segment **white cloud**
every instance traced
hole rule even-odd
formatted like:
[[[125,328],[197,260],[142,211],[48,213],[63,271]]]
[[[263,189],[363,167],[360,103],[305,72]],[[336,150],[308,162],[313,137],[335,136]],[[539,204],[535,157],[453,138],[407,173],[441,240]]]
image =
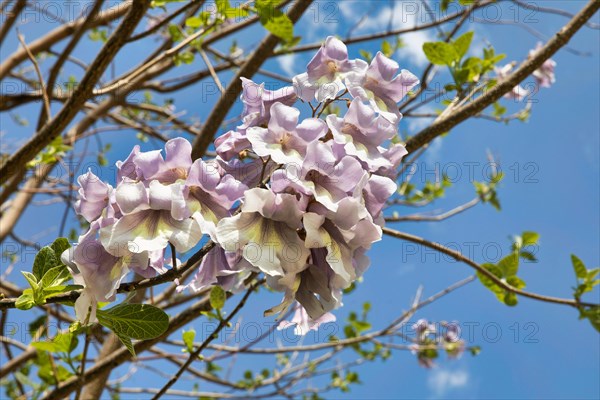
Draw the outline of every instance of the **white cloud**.
[[[356,21],[361,14],[356,11],[360,6],[359,2],[347,1],[342,1],[337,4],[344,18],[348,22],[352,22]]]
[[[286,74],[290,76],[297,75],[299,71],[296,71],[298,67],[296,62],[297,56],[296,54],[290,54],[286,55],[277,57],[277,60],[281,68]]]
[[[449,391],[465,387],[469,382],[469,373],[464,370],[451,371],[443,369],[435,369],[428,378],[428,385],[430,389],[436,397],[442,397]]]
[[[392,30],[395,30],[413,27],[421,23],[418,13],[410,12],[405,12],[404,7],[385,7],[380,9],[379,13],[372,17],[366,19],[362,25],[357,30],[357,32],[368,33],[379,31],[390,24],[390,18]],[[423,66],[427,64],[427,60],[422,50],[423,43],[432,41],[436,41],[433,30],[424,30],[402,34],[401,38],[406,45],[397,52],[398,57],[409,60],[414,64],[418,66]]]

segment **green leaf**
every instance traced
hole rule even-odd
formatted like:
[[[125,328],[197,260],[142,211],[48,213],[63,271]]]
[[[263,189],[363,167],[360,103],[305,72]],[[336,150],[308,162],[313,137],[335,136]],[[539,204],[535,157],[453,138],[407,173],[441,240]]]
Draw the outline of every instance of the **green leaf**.
[[[52,268],[45,273],[40,283],[40,287],[43,289],[48,289],[60,285],[71,278],[70,273],[66,266],[61,265],[56,267]]]
[[[391,57],[393,55],[394,51],[390,43],[386,40],[384,40],[381,45],[381,50],[383,54],[387,57]]]
[[[466,55],[472,41],[473,36],[474,32],[473,31],[469,31],[459,37],[455,40],[453,44],[459,59],[460,59]]]
[[[526,231],[522,233],[522,245],[525,247],[531,245],[535,245],[538,243],[540,236],[537,232],[530,231]]]
[[[63,252],[71,247],[71,245],[67,238],[61,237],[55,240],[50,246],[53,250],[55,254],[55,256],[58,262],[61,262],[61,256]]]
[[[454,46],[451,44],[443,42],[428,42],[423,44],[423,50],[428,60],[432,63],[438,65],[446,65],[450,66],[459,58]]]
[[[255,1],[255,4],[260,21],[263,26],[274,35],[286,42],[290,42],[294,39],[293,28],[293,24],[288,16],[274,6],[274,2],[266,0]]]
[[[518,289],[522,289],[526,287],[526,285],[524,281],[520,278],[516,276],[511,276],[506,279],[506,282],[513,287]]]
[[[517,295],[511,292],[506,292],[506,294],[504,296],[504,303],[509,306],[516,306],[518,303]]]
[[[534,253],[531,252],[526,250],[522,250],[519,254],[521,258],[533,262],[537,262],[537,258],[535,257]]]
[[[500,302],[505,303],[505,295],[506,291],[497,285],[493,280],[483,273],[478,271],[477,275],[482,284],[491,291],[492,291]],[[481,265],[483,267],[495,276],[502,279],[502,272],[499,267],[490,263],[486,263]]]
[[[592,269],[587,271],[586,281],[590,282],[594,280],[594,279],[600,272],[600,268],[595,268],[597,269]]]
[[[508,277],[515,276],[518,271],[519,261],[518,254],[512,253],[507,256],[503,258],[499,261],[497,265],[501,270],[503,272],[503,276]]]
[[[203,26],[204,22],[200,17],[194,16],[193,17],[187,18],[185,21],[185,25],[192,28],[198,28],[202,26]]]
[[[364,60],[370,63],[370,62],[373,58],[373,54],[370,52],[362,49],[358,51],[360,52],[359,53]]]
[[[587,276],[587,270],[584,264],[578,257],[573,254],[571,254],[571,261],[577,278],[581,279],[585,279]]]
[[[33,290],[34,291],[36,291],[38,289],[39,285],[37,277],[33,274],[29,272],[25,271],[21,271],[21,272],[24,276]]]
[[[226,296],[225,291],[219,286],[214,286],[211,290],[209,298],[211,307],[217,310],[219,310],[223,308],[225,304]]]
[[[586,318],[599,333],[600,331],[600,307],[598,306],[594,306],[596,307],[592,307],[585,309],[580,309],[580,319]]]
[[[34,260],[33,266],[32,270],[37,280],[41,280],[45,273],[50,269],[58,265],[59,261],[55,254],[55,251],[50,246],[46,246],[41,248]]]
[[[146,304],[121,304],[106,310],[97,310],[97,318],[101,324],[115,332],[134,339],[145,340],[157,337],[164,333],[168,327],[169,321],[168,315],[159,308]]]
[[[37,342],[32,342],[30,345],[37,349],[54,353],[60,352],[65,353],[70,353],[77,347],[78,343],[77,336],[71,333],[59,333],[51,342],[47,341]]]
[[[188,352],[192,353],[193,351],[194,345],[194,341],[196,334],[196,332],[193,328],[187,331],[183,331],[182,335],[182,339],[184,342],[188,351]]]
[[[119,332],[115,332],[115,334],[119,339],[122,343],[135,358],[136,355],[135,350],[133,344],[131,340],[131,338],[126,335]]]
[[[32,308],[35,304],[33,296],[33,293],[31,289],[26,289],[21,296],[18,297],[15,303],[15,307],[20,310],[27,310]]]
[[[182,63],[186,64],[190,64],[194,61],[194,57],[195,58],[193,53],[189,51],[186,51],[175,55],[173,59],[175,65],[178,66],[182,64]]]
[[[177,42],[181,40],[183,37],[183,35],[178,25],[174,24],[170,24],[167,29],[167,31],[170,37],[173,42]]]

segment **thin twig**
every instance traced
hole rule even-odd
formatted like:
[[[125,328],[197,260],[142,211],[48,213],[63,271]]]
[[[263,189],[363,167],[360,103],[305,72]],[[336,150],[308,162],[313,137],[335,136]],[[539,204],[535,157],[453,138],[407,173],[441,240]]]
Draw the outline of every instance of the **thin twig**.
[[[581,302],[574,300],[542,295],[517,289],[496,276],[485,268],[459,252],[444,246],[438,243],[429,241],[418,236],[383,227],[383,233],[396,238],[405,240],[425,246],[438,251],[470,266],[491,280],[497,285],[503,289],[518,295],[545,302],[566,305],[578,308],[582,306],[591,307],[596,307],[600,306],[597,304]]]
[[[17,36],[19,41],[23,47],[26,52],[28,57],[32,63],[35,69],[39,82],[42,93],[43,100],[45,111],[47,116],[47,120],[50,120],[51,116],[50,109],[50,101],[46,89],[41,71],[38,63],[34,56],[25,42],[24,37],[17,31]]]

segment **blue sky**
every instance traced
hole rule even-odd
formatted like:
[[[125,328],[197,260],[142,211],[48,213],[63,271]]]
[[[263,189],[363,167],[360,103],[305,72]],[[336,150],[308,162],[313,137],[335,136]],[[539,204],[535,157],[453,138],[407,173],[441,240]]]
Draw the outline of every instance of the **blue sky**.
[[[584,28],[568,45],[590,56],[578,56],[563,50],[555,56],[557,84],[538,93],[528,123],[514,122],[508,125],[472,119],[457,127],[426,154],[413,181],[418,184],[436,164],[441,168],[459,168],[463,175],[442,200],[425,210],[446,210],[472,199],[474,192],[468,177],[469,165],[473,165],[474,179],[482,180],[488,150],[498,159],[506,176],[499,190],[502,212],[484,204],[442,223],[399,223],[393,227],[445,244],[458,246],[463,252],[471,248],[476,261],[494,260],[493,249],[509,250],[509,235],[532,229],[542,234],[536,264],[522,264],[520,272],[530,291],[569,298],[574,279],[569,259],[571,253],[577,254],[590,268],[597,267],[600,259],[600,183],[600,132],[600,70],[599,31]],[[417,316],[436,321],[459,321],[465,330],[472,326],[473,340],[467,344],[482,346],[482,353],[476,358],[466,355],[456,361],[441,359],[434,370],[421,369],[412,355],[400,351],[385,363],[377,362],[358,369],[363,384],[354,386],[349,394],[333,393],[330,398],[599,398],[600,346],[597,333],[570,308],[522,299],[516,308],[505,307],[477,281],[421,311]],[[408,307],[419,284],[424,286],[424,295],[430,295],[473,273],[469,267],[419,250],[415,255],[405,243],[387,237],[370,251],[371,267],[356,291],[344,299],[345,307],[335,313],[341,322],[349,310],[359,310],[364,301],[372,302],[371,323],[380,328]],[[356,19],[374,3],[370,18],[354,33],[370,33],[387,25],[390,2],[346,2],[340,3],[320,2],[308,12],[296,30],[305,43],[321,40],[335,32],[344,36]],[[489,42],[510,61],[521,61],[539,40],[518,26],[490,24],[467,25],[466,29],[475,29],[474,54]],[[57,236],[57,217],[63,206],[34,206],[15,228],[19,235],[45,244]],[[519,21],[548,38],[568,20],[564,17],[544,15],[505,6],[496,10],[502,12],[502,20]],[[210,84],[199,84],[177,94],[177,110],[204,119],[215,99]],[[435,31],[403,37],[406,46],[393,56],[401,66],[420,76],[426,63],[419,49],[424,41],[435,40]],[[106,135],[105,141],[114,143],[109,162],[125,158],[136,141],[135,132],[120,132]],[[289,74],[302,72],[312,52],[268,61],[265,68]],[[268,294],[253,299],[243,313],[244,323],[270,323],[261,314],[278,296]],[[4,115],[1,124],[3,146],[13,146],[31,134],[31,127],[18,127]],[[397,3],[393,27],[410,26],[423,14],[413,15],[411,3]],[[132,47],[127,58],[117,58],[116,72],[125,70],[148,53],[141,47]],[[262,28],[252,28],[238,38],[239,46],[249,49],[263,37]],[[541,4],[575,12],[586,3],[582,1],[546,1]],[[359,57],[358,50],[378,51],[379,41],[349,46],[351,57]],[[28,41],[49,28],[47,24],[28,25],[24,32]],[[406,119],[401,122],[402,132],[415,133],[425,122]],[[131,385],[158,385],[144,374],[132,377]],[[235,374],[264,361],[260,359],[240,360]],[[77,50],[84,58],[92,56],[100,45],[93,44]],[[199,59],[192,64],[175,71],[176,75],[204,67]],[[38,113],[39,103],[20,114],[33,120]],[[2,58],[17,45],[13,37],[2,50]],[[18,267],[28,269],[34,256],[28,255]],[[600,302],[598,290],[590,296],[590,301]],[[447,75],[439,74],[439,83],[447,83]],[[107,167],[102,177],[114,179]],[[226,82],[231,77],[224,73],[221,78]],[[145,143],[144,149],[152,149],[152,143]],[[72,214],[68,225],[75,226]],[[197,321],[196,331],[203,330]],[[19,321],[23,315],[13,314]]]

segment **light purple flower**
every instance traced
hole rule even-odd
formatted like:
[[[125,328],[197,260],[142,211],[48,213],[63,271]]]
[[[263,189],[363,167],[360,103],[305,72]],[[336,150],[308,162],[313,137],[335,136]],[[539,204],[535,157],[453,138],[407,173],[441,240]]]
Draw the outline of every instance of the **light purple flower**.
[[[345,156],[337,162],[329,143],[315,141],[309,144],[304,161],[299,171],[289,166],[285,169],[275,171],[272,176],[272,189],[277,192],[285,192],[287,188],[292,188],[301,193],[308,196],[313,196],[315,200],[331,211],[337,211],[339,202],[351,195],[357,184],[366,178],[367,173],[356,159],[350,156]]]
[[[242,127],[258,126],[268,123],[270,116],[270,110],[272,105],[278,102],[291,107],[298,99],[293,87],[285,87],[272,91],[265,88],[265,83],[257,84],[249,79],[242,77],[243,92],[241,97],[244,107],[242,114],[244,123]]]
[[[78,191],[79,197],[75,204],[75,209],[76,213],[84,217],[89,223],[99,218],[103,210],[109,205],[110,192],[112,191],[112,187],[104,182],[89,170],[86,174],[79,176],[77,180],[80,186]]]
[[[99,222],[94,221],[85,235],[80,236],[78,244],[64,252],[61,257],[73,275],[75,284],[84,285],[84,291],[75,304],[76,314],[79,321],[85,321],[88,314],[89,307],[92,307],[89,322],[91,323],[96,321],[95,311],[97,302],[114,301],[117,287],[132,268],[144,270],[148,267],[148,253],[137,254],[124,252],[122,256],[116,257],[108,253],[97,238],[97,233],[101,226]]]
[[[261,182],[261,178],[265,178],[270,176],[274,170],[278,168],[278,164],[271,160],[265,162],[259,158],[242,160],[235,158],[227,162],[221,159],[217,158],[217,161],[222,175],[229,175],[239,182],[247,188],[253,188],[259,186]]]
[[[538,86],[548,88],[555,83],[555,72],[556,62],[551,59],[546,59],[540,67],[533,72],[533,76],[537,82]],[[542,44],[538,43],[535,49],[529,51],[529,56],[532,57],[542,48]]]
[[[238,157],[241,151],[251,148],[250,142],[247,140],[245,129],[238,129],[229,131],[215,139],[214,143],[216,153],[220,156],[222,160],[229,161]]]
[[[140,150],[140,145],[135,145],[132,150],[128,156],[124,161],[120,161],[120,160],[116,162],[117,172],[117,185],[125,178],[129,178],[131,180],[136,180],[140,178],[137,173],[137,168],[134,162],[135,157],[139,154]]]
[[[367,63],[362,60],[349,60],[347,48],[345,44],[333,36],[329,36],[314,57],[312,58],[307,67],[307,72],[293,77],[294,87],[299,97],[306,101],[311,101],[314,97],[319,102],[335,98],[339,92],[345,89],[343,81],[345,74],[352,71],[360,71],[366,69]]]
[[[233,216],[222,219],[218,224],[216,234],[218,243],[228,252],[240,252],[246,260],[266,274],[271,276],[282,277],[288,275],[295,275],[305,268],[309,252],[297,232],[300,227],[302,211],[298,206],[296,198],[288,194],[276,194],[269,189],[255,188],[246,191],[243,205],[240,212]]]
[[[374,220],[379,220],[378,222],[383,226],[383,221],[381,213],[386,202],[397,190],[397,186],[395,182],[389,178],[377,175],[371,175],[363,190],[365,205],[370,214]]]
[[[413,74],[407,70],[403,70],[396,76],[400,66],[394,61],[385,56],[380,52],[378,52],[367,69],[364,71],[349,73],[346,77],[346,84],[350,93],[354,97],[367,101],[383,116],[395,125],[401,117],[397,103],[405,97],[407,93],[419,83],[419,79]]]
[[[199,266],[197,271],[188,285],[178,285],[177,290],[179,293],[188,287],[193,293],[198,293],[211,286],[218,285],[227,291],[236,292],[243,286],[243,281],[252,271],[259,271],[250,264],[242,257],[234,253],[226,253],[223,248],[217,245],[206,254]]]
[[[346,154],[354,156],[368,165],[371,171],[375,171],[381,168],[390,168],[392,164],[383,154],[385,149],[380,146],[387,140],[391,139],[396,133],[396,127],[391,123],[380,115],[377,115],[372,107],[364,103],[359,99],[354,99],[351,104],[344,118],[340,118],[332,114],[327,116],[327,123],[332,132],[335,143],[343,146]]]
[[[327,126],[321,119],[313,118],[304,119],[299,125],[298,121],[300,113],[298,109],[287,106],[281,103],[275,103],[271,108],[271,118],[268,124],[268,128],[256,127],[252,127],[247,130],[247,136],[252,145],[252,148],[257,155],[265,158],[270,156],[272,160],[280,164],[291,163],[301,164],[308,144],[324,136],[327,132]]]
[[[392,145],[387,149],[383,151],[382,155],[391,163],[391,166],[386,167],[382,167],[377,170],[376,174],[390,178],[395,179],[398,172],[397,170],[404,156],[406,156],[408,153],[404,145],[400,143],[397,143]]]
[[[521,101],[527,97],[530,93],[527,89],[524,88],[520,85],[516,85],[518,86],[513,87],[511,91],[505,94],[504,97],[508,99],[513,99],[519,101]],[[506,79],[509,75],[514,66],[511,62],[501,67],[495,67],[494,70],[497,76],[497,79],[499,83]]]
[[[336,317],[330,313],[326,313],[315,320],[311,319],[302,305],[296,303],[294,314],[290,321],[283,320],[277,325],[277,330],[282,330],[290,327],[294,327],[294,334],[302,336],[306,335],[310,330],[318,330],[319,326],[322,324],[336,321]]]
[[[244,190],[248,188],[230,175],[221,175],[222,169],[216,161],[205,162],[199,158],[192,166],[184,188],[180,211],[175,217],[180,219],[190,217],[194,218],[200,226],[203,233],[210,235],[214,241],[216,226],[219,220],[230,215],[229,211],[233,204],[243,196]]]
[[[186,179],[189,170],[192,164],[192,159],[191,155],[192,149],[191,144],[185,138],[175,138],[166,142],[165,146],[166,158],[162,157],[161,150],[156,150],[145,152],[139,152],[133,159],[138,177],[144,180],[157,180],[163,183],[172,183],[182,179]]]

